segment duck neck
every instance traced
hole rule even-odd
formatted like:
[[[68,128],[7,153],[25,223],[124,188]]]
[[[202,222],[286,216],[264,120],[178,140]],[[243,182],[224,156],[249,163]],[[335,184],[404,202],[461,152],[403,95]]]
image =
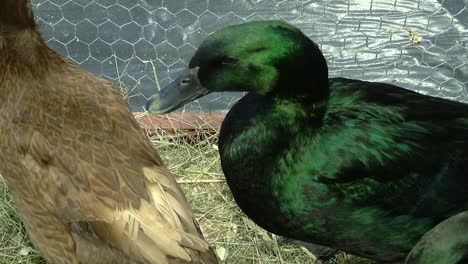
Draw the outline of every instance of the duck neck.
[[[44,68],[44,62],[43,55],[47,55],[48,51],[44,47],[45,45],[34,21],[30,1],[28,0],[0,0],[0,67],[20,67],[31,70]]]
[[[311,71],[311,66],[305,65],[298,69],[280,70],[285,77],[284,79],[280,77],[277,88],[273,89],[272,96],[293,100],[299,102],[303,102],[306,104],[320,104],[327,101],[330,94],[328,76],[327,71],[319,71],[315,69]]]
[[[0,50],[6,54],[7,51],[13,52],[16,51],[20,53],[31,55],[29,51],[34,48],[43,43],[40,35],[38,31],[34,20],[30,2],[29,0],[0,0]]]
[[[1,34],[4,35],[10,31],[18,31],[26,29],[35,29],[35,24],[32,12],[31,5],[29,0],[0,0],[0,26]]]
[[[31,10],[31,6],[29,0],[0,0],[0,68],[2,72],[0,75],[0,104],[5,106],[5,102],[11,101],[11,95],[15,96],[24,92],[32,94],[31,88],[39,87],[37,80],[44,79],[51,66],[55,65],[56,61],[49,58],[54,54],[45,44],[39,32],[36,28]]]
[[[287,98],[296,98],[306,100],[309,104],[322,102],[328,100],[329,93],[328,67],[325,59],[317,44],[305,37],[296,40],[302,48],[298,51],[283,58],[275,65],[279,73],[279,79],[277,85],[272,90],[277,96]]]
[[[295,92],[273,93],[267,96],[272,103],[272,113],[278,113],[274,116],[278,118],[278,124],[282,124],[286,126],[283,129],[293,128],[291,123],[301,124],[305,122],[310,125],[312,124],[319,124],[321,123],[326,111],[330,95],[328,85],[320,85],[316,83],[308,83],[304,89],[304,83],[294,83],[289,86],[290,90]],[[307,89],[310,92],[302,92]],[[296,87],[302,87],[297,89]]]

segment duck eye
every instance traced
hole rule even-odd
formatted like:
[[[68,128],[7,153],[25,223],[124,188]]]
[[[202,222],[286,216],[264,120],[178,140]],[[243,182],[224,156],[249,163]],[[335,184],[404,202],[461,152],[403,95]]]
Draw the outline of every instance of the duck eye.
[[[186,85],[190,83],[192,81],[188,78],[186,78],[182,80],[179,82],[183,85]]]
[[[221,62],[221,64],[226,65],[232,65],[237,63],[238,61],[238,59],[231,57],[224,57]]]

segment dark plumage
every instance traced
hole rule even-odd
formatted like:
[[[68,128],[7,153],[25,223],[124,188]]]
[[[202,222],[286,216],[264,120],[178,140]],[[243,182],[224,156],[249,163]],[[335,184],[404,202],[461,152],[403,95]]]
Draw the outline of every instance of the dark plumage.
[[[34,23],[29,0],[0,0],[0,174],[4,177],[13,196],[20,215],[33,243],[49,264],[81,263],[85,264],[138,263],[217,263],[216,255],[203,238],[189,205],[173,176],[167,169],[145,136],[119,93],[110,83],[94,76],[64,59],[45,45]]]
[[[402,261],[421,237],[438,223],[468,208],[468,104],[422,95],[393,85],[338,78],[328,79],[326,62],[318,47],[298,29],[285,23],[276,21],[264,21],[243,24],[222,29],[211,36],[200,46],[190,63],[189,75],[183,75],[173,84],[151,99],[147,106],[150,112],[165,112],[211,91],[249,91],[227,114],[220,131],[219,148],[223,170],[232,193],[241,209],[258,224],[269,231],[286,237],[331,247],[379,261]],[[445,238],[455,243],[466,236]],[[443,254],[455,254],[455,249],[451,249]]]

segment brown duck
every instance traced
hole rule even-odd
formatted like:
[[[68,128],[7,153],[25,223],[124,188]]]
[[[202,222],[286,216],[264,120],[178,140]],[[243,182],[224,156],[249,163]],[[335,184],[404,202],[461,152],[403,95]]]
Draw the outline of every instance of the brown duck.
[[[64,59],[45,45],[34,21],[29,0],[0,0],[0,171],[12,192],[22,220],[35,246],[49,263],[158,263],[217,263],[216,256],[201,234],[188,203],[173,177],[153,149],[118,92],[111,84],[92,75]]]

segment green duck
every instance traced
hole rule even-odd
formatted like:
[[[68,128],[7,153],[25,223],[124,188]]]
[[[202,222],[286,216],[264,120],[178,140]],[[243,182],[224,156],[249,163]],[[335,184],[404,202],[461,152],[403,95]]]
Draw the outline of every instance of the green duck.
[[[219,137],[219,151],[223,170],[229,186],[238,205],[252,220],[265,229],[288,238],[319,244],[383,262],[403,261],[412,248],[425,233],[442,221],[468,208],[468,104],[427,96],[392,85],[341,78],[329,79],[326,61],[317,45],[297,28],[280,21],[258,21],[224,28],[208,37],[199,48],[191,60],[188,69],[174,82],[149,100],[146,107],[150,113],[164,113],[211,92],[230,91],[244,91],[249,92],[232,107],[223,122]]]

